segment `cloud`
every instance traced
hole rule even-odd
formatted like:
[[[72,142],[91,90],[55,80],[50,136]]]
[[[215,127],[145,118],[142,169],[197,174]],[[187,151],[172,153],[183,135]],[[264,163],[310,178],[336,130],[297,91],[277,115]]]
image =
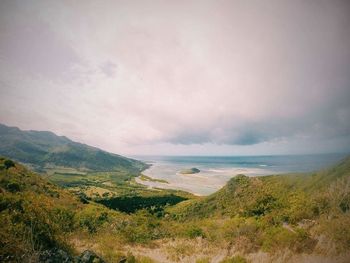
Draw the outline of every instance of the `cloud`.
[[[278,151],[282,152],[295,151],[299,147],[301,152],[309,151],[311,146],[316,151],[350,150],[345,146],[350,140],[350,30],[349,3],[342,1],[272,1],[189,1],[183,2],[161,1],[151,4],[141,1],[106,1],[100,4],[94,1],[74,2],[28,1],[24,4],[13,1],[1,2],[0,51],[0,93],[3,101],[0,107],[0,121],[25,128],[50,130],[69,137],[116,152],[141,153],[149,151],[181,153],[198,150],[200,154],[210,149],[217,152],[264,152]]]
[[[117,66],[117,65],[109,61],[107,61],[101,65],[100,68],[103,73],[108,77],[112,77],[116,74]]]
[[[84,63],[69,45],[57,37],[51,28],[39,16],[39,14],[33,14],[31,8],[25,5],[26,12],[19,14],[23,9],[20,3],[13,1],[1,3],[6,7],[1,9],[1,26],[0,37],[2,40],[0,43],[0,52],[3,63],[6,63],[6,67],[12,67],[20,69],[30,74],[42,76],[53,80],[73,78],[77,72],[73,70],[75,66]]]

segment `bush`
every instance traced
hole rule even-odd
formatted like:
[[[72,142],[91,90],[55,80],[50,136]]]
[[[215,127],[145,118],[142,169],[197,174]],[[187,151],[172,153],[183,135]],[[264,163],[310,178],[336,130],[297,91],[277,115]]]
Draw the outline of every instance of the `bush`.
[[[205,235],[202,229],[196,226],[190,226],[186,231],[185,235],[188,237],[192,239],[198,237],[205,237]]]
[[[294,252],[298,253],[305,252],[311,252],[316,244],[316,241],[310,237],[308,233],[303,229],[297,228],[294,232],[288,229],[284,228],[280,226],[278,227],[271,227],[267,229],[264,234],[263,240],[263,244],[262,248],[267,251],[273,252],[280,249],[288,248]]]
[[[97,207],[91,206],[87,206],[78,216],[77,220],[80,226],[87,229],[90,234],[95,233],[99,227],[101,227],[104,223],[108,221],[108,212],[103,209]]]
[[[8,190],[13,193],[16,192],[20,191],[21,189],[20,184],[18,182],[14,181],[10,181],[6,186],[7,190]]]
[[[256,202],[249,208],[247,210],[246,214],[249,216],[262,216],[270,212],[274,209],[279,207],[279,202],[277,198],[271,195],[264,195],[264,196],[256,200]]]
[[[295,224],[303,219],[309,219],[313,218],[316,213],[317,208],[316,205],[312,199],[303,192],[295,192],[290,196],[288,200],[289,204],[289,208],[287,210],[286,216],[289,222],[293,224]]]
[[[12,167],[15,167],[15,163],[11,160],[8,160],[8,159],[4,161],[4,165],[6,169],[8,169]]]
[[[336,250],[339,252],[346,251],[348,251],[350,246],[350,216],[347,214],[342,214],[337,216],[337,218],[328,219],[323,217],[320,221],[318,228],[318,232],[326,235],[326,237],[335,242],[336,246]]]
[[[125,218],[116,224],[115,229],[123,238],[126,242],[135,243],[146,243],[152,240],[158,239],[166,236],[167,234],[162,227],[158,219],[153,215],[146,210],[141,210],[129,217]]]

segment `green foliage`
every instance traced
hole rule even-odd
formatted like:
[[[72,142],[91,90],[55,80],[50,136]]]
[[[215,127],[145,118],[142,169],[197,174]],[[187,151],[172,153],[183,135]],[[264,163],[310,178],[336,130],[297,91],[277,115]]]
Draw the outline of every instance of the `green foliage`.
[[[126,190],[127,195],[111,197],[103,206],[92,201],[86,202],[87,196],[83,196],[84,203],[79,198],[36,175],[17,164],[9,169],[0,169],[0,224],[4,226],[0,231],[0,261],[9,256],[14,262],[24,256],[35,262],[35,257],[41,250],[56,247],[69,249],[69,244],[65,241],[71,236],[91,240],[102,252],[103,256],[111,262],[126,258],[125,254],[121,254],[110,244],[133,244],[151,245],[153,241],[163,239],[177,241],[169,245],[170,260],[180,260],[184,255],[190,256],[194,249],[187,244],[195,243],[194,238],[218,247],[232,247],[242,255],[262,250],[272,253],[288,249],[294,253],[311,253],[315,248],[318,237],[322,236],[331,242],[338,252],[347,251],[350,245],[349,217],[350,197],[350,166],[343,162],[340,166],[340,172],[334,167],[327,172],[323,171],[319,173],[298,175],[271,176],[254,178],[241,175],[232,178],[224,188],[208,197],[201,197],[184,201],[187,197],[183,193],[172,191],[167,192],[142,190],[142,195],[135,196],[136,191]],[[95,183],[103,183],[103,175],[109,183],[114,174],[99,173],[94,176]],[[129,255],[129,262],[152,262],[148,259]],[[244,258],[236,256],[232,258],[226,258],[224,262],[247,262]],[[127,211],[128,214],[109,209],[105,206]],[[83,179],[86,175],[77,174],[71,177]],[[0,166],[4,167],[5,158],[0,158]],[[334,180],[323,179],[330,175]],[[177,242],[184,239],[190,243]],[[315,184],[320,187],[316,192]],[[119,184],[120,189],[126,184]],[[170,207],[166,204],[177,204]]]
[[[298,253],[303,252],[308,252],[312,250],[316,244],[315,240],[313,240],[305,230],[298,228],[292,231],[292,230],[281,227],[269,227],[264,233],[262,248],[267,251],[276,251],[283,248],[288,248],[293,251]]]
[[[272,252],[288,248],[296,253],[309,252],[313,250],[317,242],[313,236],[311,229],[318,228],[319,232],[325,234],[337,244],[338,249],[344,251],[345,246],[349,246],[350,234],[347,227],[348,223],[350,202],[350,158],[339,165],[330,169],[311,174],[305,174],[258,177],[254,178],[241,175],[234,177],[222,189],[208,197],[184,202],[168,210],[172,218],[188,226],[195,225],[204,230],[206,238],[212,242],[216,242],[223,239],[227,242],[232,242],[237,250],[247,253],[263,248],[267,251]],[[213,222],[217,220],[223,221],[220,225],[208,222]]]
[[[192,239],[198,237],[205,237],[204,231],[199,227],[195,225],[189,225],[186,230],[185,235],[186,236]]]
[[[15,163],[11,160],[5,160],[4,162],[4,166],[7,170],[8,169],[15,166]]]
[[[196,260],[196,263],[210,263],[210,258],[206,257],[205,258],[201,258]]]
[[[108,222],[109,216],[108,212],[104,209],[96,206],[87,206],[77,214],[77,221],[79,224],[79,226],[87,230],[90,234],[95,233],[100,228],[107,222]]]
[[[58,189],[53,185],[36,175],[31,173],[21,166],[15,164],[14,168],[4,171],[0,171],[0,224],[7,227],[2,227],[0,233],[0,260],[5,258],[16,260],[21,257],[25,256],[29,258],[35,255],[38,251],[55,247],[60,247],[69,249],[65,241],[67,235],[74,230],[74,217],[75,213],[73,208],[78,206],[76,199],[67,193]],[[59,191],[59,197],[51,195]]]
[[[6,186],[6,189],[11,192],[16,192],[20,191],[20,184],[18,182],[14,181],[9,181]]]
[[[125,196],[99,200],[98,202],[110,208],[119,210],[123,212],[132,213],[138,210],[144,209],[148,209],[151,213],[155,213],[160,216],[162,215],[163,207],[167,205],[173,205],[187,199],[183,197],[170,194],[171,195],[143,197],[145,196],[135,196],[129,197]]]
[[[265,195],[256,200],[251,207],[246,210],[246,213],[251,216],[261,216],[265,215],[269,213],[273,210],[279,207],[278,199],[275,197],[269,194],[268,194],[266,195]]]
[[[317,232],[320,234],[324,235],[331,240],[337,244],[336,248],[336,252],[345,252],[349,250],[350,244],[350,216],[347,212],[347,214],[343,214],[339,215],[335,218],[329,218],[325,217],[320,220],[320,223],[317,228]]]
[[[137,263],[156,263],[155,261],[148,257],[140,256],[138,256],[136,260]]]
[[[125,218],[115,224],[115,230],[118,235],[121,236],[124,241],[132,243],[147,243],[154,240],[168,236],[166,232],[162,230],[161,222],[154,216],[145,210],[138,211],[130,217]]]
[[[316,202],[314,198],[310,198],[305,192],[297,191],[290,194],[288,200],[288,205],[285,211],[285,217],[287,221],[293,224],[295,224],[300,221],[304,219],[310,219],[314,218],[317,214],[317,206]]]
[[[220,261],[220,263],[247,263],[247,260],[243,257],[238,255],[233,257],[227,258],[223,259],[225,260]]]
[[[162,179],[158,179],[147,176],[143,174],[141,174],[139,178],[144,181],[156,182],[163,183],[167,183],[168,185],[168,181]]]
[[[134,255],[129,251],[127,254],[126,258],[126,262],[129,263],[136,263],[136,259]]]

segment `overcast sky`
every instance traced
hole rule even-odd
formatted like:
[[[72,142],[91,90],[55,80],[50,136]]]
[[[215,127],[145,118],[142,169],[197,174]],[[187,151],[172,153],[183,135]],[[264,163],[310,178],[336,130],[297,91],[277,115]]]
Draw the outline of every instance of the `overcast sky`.
[[[350,1],[323,0],[219,1],[164,1],[129,1],[27,1],[0,0],[0,123],[25,129],[49,130],[72,139],[120,154],[200,154],[211,155],[282,154],[350,151]]]

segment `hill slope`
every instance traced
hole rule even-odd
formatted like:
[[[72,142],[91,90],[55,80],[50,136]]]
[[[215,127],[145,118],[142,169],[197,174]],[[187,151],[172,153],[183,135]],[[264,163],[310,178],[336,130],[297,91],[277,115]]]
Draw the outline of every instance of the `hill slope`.
[[[315,215],[320,214],[322,209],[320,203],[321,195],[328,193],[329,189],[344,181],[344,185],[345,189],[337,189],[345,191],[344,196],[341,201],[350,203],[350,193],[346,193],[347,189],[346,182],[350,180],[350,157],[347,157],[337,165],[314,173],[305,173],[282,175],[276,175],[256,177],[248,177],[244,175],[238,175],[232,178],[223,188],[211,195],[202,199],[189,202],[177,207],[176,214],[185,218],[198,217],[202,218],[220,216],[224,215],[231,216],[241,215],[242,216],[255,216],[259,217],[267,215],[272,216],[279,216],[279,220],[286,221],[290,220],[294,221],[308,217],[312,217],[311,213],[308,216],[301,214],[307,210]],[[290,219],[290,209],[298,209],[300,218]]]
[[[125,255],[125,246],[135,243],[143,243],[166,236],[162,225],[166,226],[168,222],[161,222],[159,210],[172,201],[164,203],[164,198],[178,198],[175,203],[184,199],[169,192],[154,191],[153,200],[148,197],[143,198],[139,196],[137,201],[124,199],[123,206],[134,208],[141,205],[144,210],[130,214],[119,212],[115,205],[113,210],[99,204],[81,198],[54,184],[23,166],[9,159],[0,156],[0,226],[0,262],[56,262],[79,263],[95,262],[99,263],[112,262],[135,262],[135,257]],[[91,252],[84,253],[78,258],[72,258],[87,249],[91,249],[92,245],[81,249],[79,242],[94,242],[94,248],[100,248],[96,251],[107,261],[95,261]],[[159,203],[152,203],[158,197]],[[116,246],[111,249],[111,245]],[[86,258],[87,253],[90,257]]]
[[[36,170],[41,171],[51,166],[68,167],[85,171],[104,171],[127,170],[127,173],[136,174],[146,167],[144,163],[115,154],[109,153],[100,149],[83,144],[75,142],[63,136],[58,136],[51,132],[45,131],[23,131],[15,127],[9,127],[0,123],[0,155],[6,156],[17,161],[30,165]]]
[[[45,255],[57,255],[57,248],[75,255],[92,248],[107,262],[118,262],[125,257],[125,252],[130,251],[136,256],[136,262],[152,262],[148,259],[144,261],[143,254],[161,262],[210,262],[215,259],[217,263],[226,256],[231,259],[221,262],[347,262],[350,255],[350,158],[346,159],[340,164],[329,169],[312,174],[285,175],[249,178],[243,175],[234,177],[224,188],[208,197],[180,202],[176,207],[159,210],[153,204],[146,210],[132,211],[128,214],[109,209],[93,202],[88,203],[10,160],[0,157],[0,224],[5,227],[0,228],[0,262],[36,262]],[[135,202],[131,198],[119,201]],[[129,263],[135,261],[131,254]],[[71,262],[62,260],[56,262]]]
[[[302,253],[309,253],[326,255],[330,257],[324,262],[336,262],[334,257],[342,253],[349,254],[350,237],[350,156],[338,164],[330,168],[315,173],[301,174],[277,175],[260,177],[248,177],[244,175],[239,175],[233,178],[219,191],[207,197],[195,200],[188,200],[168,209],[169,214],[176,221],[185,225],[192,224],[194,233],[199,236],[233,245],[235,249],[248,256],[259,251],[265,251],[272,254],[281,253],[291,253],[296,255]],[[272,262],[281,260],[285,263],[285,259],[271,259]],[[343,259],[338,262],[348,262]]]

